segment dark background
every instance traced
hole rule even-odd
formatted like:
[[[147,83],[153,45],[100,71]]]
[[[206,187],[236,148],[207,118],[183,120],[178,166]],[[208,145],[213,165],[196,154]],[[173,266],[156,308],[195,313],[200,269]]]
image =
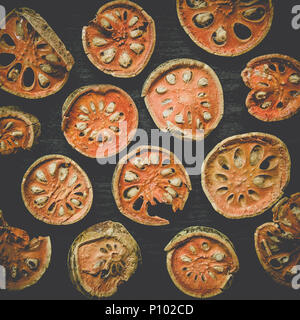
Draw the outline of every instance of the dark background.
[[[164,247],[176,233],[191,225],[202,225],[216,228],[228,236],[234,244],[240,261],[240,269],[231,288],[213,299],[299,299],[300,292],[278,285],[264,272],[255,253],[253,235],[256,228],[263,223],[271,220],[272,215],[270,210],[258,217],[240,221],[228,220],[214,211],[202,190],[199,176],[191,176],[193,189],[183,212],[173,214],[170,206],[161,206],[151,211],[170,220],[170,225],[162,227],[151,227],[138,224],[120,214],[115,204],[111,191],[111,181],[115,165],[100,165],[94,160],[86,158],[71,148],[65,139],[60,129],[61,117],[61,108],[67,96],[74,90],[84,85],[107,83],[119,86],[130,94],[137,104],[140,119],[139,126],[149,133],[151,129],[156,127],[150,116],[140,95],[143,83],[151,71],[166,60],[177,58],[193,58],[209,64],[216,72],[222,82],[225,98],[225,111],[223,119],[217,128],[205,139],[205,155],[220,141],[232,135],[255,131],[270,133],[276,135],[286,143],[290,151],[292,162],[291,181],[286,190],[287,195],[300,191],[299,186],[300,169],[297,165],[300,143],[299,128],[300,113],[291,119],[275,123],[264,123],[249,115],[245,106],[245,100],[248,90],[244,85],[240,76],[241,71],[249,60],[257,56],[270,53],[283,53],[299,59],[299,39],[300,31],[294,31],[291,26],[291,9],[298,1],[275,1],[275,13],[272,28],[260,45],[244,55],[233,58],[219,57],[206,52],[193,43],[181,27],[177,17],[175,0],[136,0],[156,21],[157,41],[154,53],[148,65],[140,75],[131,79],[120,79],[111,77],[99,71],[90,63],[83,50],[81,40],[81,29],[95,14],[106,1],[85,0],[81,1],[26,1],[2,0],[0,4],[6,7],[7,12],[16,7],[27,6],[39,12],[58,34],[74,57],[76,62],[66,85],[55,95],[36,101],[26,100],[1,91],[0,96],[1,105],[16,105],[37,116],[42,123],[42,133],[39,144],[31,151],[0,159],[0,206],[9,224],[27,230],[31,236],[40,235],[50,235],[52,243],[52,259],[48,270],[37,284],[20,292],[0,292],[0,299],[86,299],[72,285],[69,278],[66,262],[68,250],[75,237],[86,228],[101,221],[110,220],[121,222],[135,238],[141,247],[143,263],[128,283],[120,287],[118,292],[111,299],[137,300],[168,299],[177,300],[192,299],[179,291],[172,282],[166,270]],[[36,220],[26,209],[22,201],[20,189],[22,177],[29,166],[41,156],[54,153],[63,154],[75,160],[87,173],[91,180],[94,190],[94,201],[90,213],[78,223],[68,226],[51,226]]]

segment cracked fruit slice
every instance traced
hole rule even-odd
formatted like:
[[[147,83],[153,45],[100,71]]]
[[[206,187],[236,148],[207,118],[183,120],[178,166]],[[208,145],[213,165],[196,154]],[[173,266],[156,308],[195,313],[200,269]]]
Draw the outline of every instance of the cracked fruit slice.
[[[153,19],[138,5],[130,1],[118,0],[109,2],[100,8],[95,18],[87,26],[83,27],[82,40],[84,49],[90,61],[100,70],[115,77],[126,78],[133,77],[137,75],[144,69],[151,57],[155,47],[156,37],[155,25]]]
[[[135,103],[127,93],[120,88],[110,85],[93,85],[82,87],[73,92],[67,99],[63,107],[63,112],[62,129],[69,144],[75,149],[84,155],[93,158],[104,158],[112,156],[120,152],[128,145],[135,135],[138,124],[138,112]]]
[[[288,183],[290,178],[290,156],[286,146],[282,141],[275,136],[263,133],[254,132],[245,134],[233,136],[224,140],[216,146],[207,156],[204,162],[202,173],[202,186],[205,193],[215,210],[227,218],[236,219],[252,217],[260,214],[264,212],[280,199],[284,189]]]
[[[148,207],[150,203],[153,206],[159,203],[164,203],[172,206],[173,211],[183,210],[185,204],[192,188],[189,176],[181,163],[174,154],[165,149],[151,146],[141,146],[131,152],[120,160],[115,170],[112,183],[112,190],[117,206],[121,213],[130,219],[141,224],[147,225],[158,226],[169,224],[168,220],[155,216],[148,215]]]
[[[55,93],[61,89],[68,79],[69,73],[73,66],[74,60],[72,56],[65,46],[45,20],[37,13],[31,9],[24,8],[14,9],[6,18],[6,28],[0,31],[0,87],[4,90],[15,95],[25,98],[32,99],[36,99],[45,97]]]
[[[118,286],[128,281],[135,272],[142,259],[138,244],[122,224],[110,221],[106,221],[95,225],[82,232],[74,241],[69,251],[68,262],[69,273],[73,284],[81,293],[91,298],[95,297],[100,298],[111,296],[117,292]]]
[[[9,226],[8,225],[3,218],[2,212],[0,209],[0,265],[5,268],[6,280],[6,290],[21,290],[35,284],[43,275],[49,266],[51,255],[51,243],[49,237],[39,237],[30,239],[30,238],[26,231],[21,230],[21,229]]]
[[[282,231],[278,225],[274,223],[265,223],[256,229],[255,236],[255,248],[260,262],[267,273],[278,283],[291,287],[293,277],[297,275],[298,271],[297,267],[300,262],[300,246],[299,239],[292,238]]]
[[[284,120],[291,117],[300,110],[300,62],[290,57],[278,54],[271,54],[258,57],[250,61],[242,72],[242,77],[244,82],[251,90],[246,99],[246,104],[249,113],[258,119],[268,122]]]
[[[272,209],[273,213],[273,221],[279,224],[280,228],[288,235],[297,239],[300,239],[300,193],[297,193],[290,196],[290,198],[286,197],[282,198]]]
[[[85,217],[89,211],[92,204],[93,196],[93,190],[89,178],[85,173],[73,160],[61,155],[48,155],[39,159],[29,167],[23,178],[21,188],[23,201],[29,212],[36,218],[48,224],[61,225],[66,225],[74,223]]]
[[[239,262],[232,243],[224,234],[212,228],[199,226],[194,226],[185,229],[175,236],[164,249],[167,253],[167,269],[172,280],[178,289],[190,296],[198,298],[208,298],[219,294],[230,287],[233,276],[239,269]]]
[[[147,107],[152,117],[158,128],[165,132],[169,131],[178,138],[188,138],[197,140],[201,140],[217,127],[223,115],[224,106],[223,93],[222,87],[218,78],[214,71],[206,64],[196,60],[188,59],[175,59],[167,62],[161,65],[151,73],[144,85],[142,92]]]
[[[20,108],[12,106],[5,106],[0,108],[0,155],[8,155],[13,154],[21,150],[30,150],[37,141],[41,133],[41,125],[38,119],[34,116],[30,114],[23,112]]]
[[[273,18],[273,6],[271,0],[181,0],[177,0],[177,12],[180,23],[186,32],[190,37],[198,46],[211,53],[222,56],[238,56],[250,50],[259,44],[266,36],[271,26]]]

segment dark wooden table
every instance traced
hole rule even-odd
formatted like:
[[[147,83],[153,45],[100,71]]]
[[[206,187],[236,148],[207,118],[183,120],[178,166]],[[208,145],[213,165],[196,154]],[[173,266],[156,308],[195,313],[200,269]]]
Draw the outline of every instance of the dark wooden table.
[[[175,0],[166,0],[158,1],[142,0],[136,1],[155,19],[157,31],[157,42],[153,56],[145,70],[137,78],[127,79],[117,79],[98,71],[89,61],[83,51],[81,40],[81,29],[95,14],[98,9],[105,1],[86,0],[82,1],[31,1],[2,0],[1,4],[9,11],[14,8],[26,5],[40,13],[59,35],[73,55],[76,63],[69,80],[62,90],[53,96],[35,101],[26,100],[0,91],[1,105],[18,105],[37,116],[42,124],[42,135],[39,144],[32,151],[0,159],[0,205],[9,224],[25,229],[32,235],[50,235],[53,248],[51,263],[47,272],[37,284],[21,292],[0,292],[0,299],[85,299],[72,285],[69,279],[66,261],[69,248],[74,238],[86,228],[101,221],[110,220],[121,222],[136,239],[142,249],[143,263],[127,284],[121,287],[113,299],[137,300],[142,299],[191,299],[174,286],[166,270],[164,246],[175,234],[184,228],[193,225],[201,225],[213,227],[228,235],[234,244],[240,261],[240,269],[230,290],[213,299],[298,299],[300,292],[277,285],[263,270],[255,253],[253,235],[256,227],[272,219],[271,210],[258,217],[240,221],[231,221],[216,213],[203,193],[199,176],[191,176],[193,189],[183,212],[172,213],[169,206],[159,206],[151,211],[169,219],[170,225],[162,227],[151,227],[138,224],[120,214],[115,204],[111,191],[111,180],[115,165],[100,166],[95,160],[88,159],[72,149],[65,139],[60,129],[61,117],[61,108],[67,96],[80,86],[99,83],[116,85],[127,91],[135,101],[138,107],[140,120],[139,127],[145,129],[150,135],[150,130],[156,127],[150,116],[140,95],[144,80],[153,69],[167,60],[177,58],[193,58],[209,64],[217,73],[223,86],[225,97],[225,111],[223,119],[217,128],[205,141],[205,155],[220,141],[232,135],[254,131],[270,133],[279,137],[287,144],[292,158],[291,182],[286,190],[287,195],[300,191],[299,187],[300,167],[297,168],[300,142],[299,127],[300,113],[291,119],[276,123],[263,123],[249,115],[245,106],[245,100],[248,90],[244,85],[240,76],[241,71],[249,60],[260,55],[270,53],[283,53],[299,59],[298,47],[300,31],[294,31],[291,26],[291,9],[296,1],[275,1],[275,15],[271,30],[263,42],[247,54],[233,58],[220,57],[209,54],[194,44],[180,26],[176,13]],[[22,178],[26,170],[35,160],[44,155],[54,153],[63,154],[75,160],[89,174],[94,190],[94,202],[91,210],[85,219],[71,226],[51,226],[37,220],[26,210],[21,198],[20,186]]]

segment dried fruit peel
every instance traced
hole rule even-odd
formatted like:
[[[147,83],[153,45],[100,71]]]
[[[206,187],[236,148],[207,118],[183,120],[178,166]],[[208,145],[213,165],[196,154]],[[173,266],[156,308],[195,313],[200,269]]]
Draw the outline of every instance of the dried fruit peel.
[[[288,56],[277,54],[271,54],[260,56],[249,61],[246,67],[242,72],[242,77],[244,82],[251,90],[246,99],[246,104],[249,113],[258,119],[267,122],[280,121],[290,118],[298,112],[300,108],[300,62]]]
[[[84,218],[90,210],[93,199],[93,190],[89,179],[85,172],[74,161],[67,157],[60,155],[48,155],[39,159],[32,164],[26,172],[23,178],[21,188],[23,202],[30,213],[37,219],[49,224],[58,225],[66,225],[75,223]]]
[[[151,57],[155,47],[156,37],[155,24],[152,18],[137,4],[126,0],[109,1],[99,9],[95,18],[87,26],[83,27],[82,36],[83,47],[90,61],[100,70],[115,77],[124,78],[134,77],[140,73],[148,63]]]
[[[107,221],[95,225],[82,232],[74,241],[70,249],[68,257],[68,267],[71,280],[75,287],[83,294],[89,297],[103,298],[111,296],[115,294],[121,284],[128,281],[135,272],[142,259],[140,249],[138,245],[134,239],[121,223]],[[114,265],[116,269],[113,273]]]
[[[238,219],[256,216],[263,213],[273,205],[281,198],[282,194],[290,179],[290,170],[291,162],[289,153],[285,144],[275,136],[263,133],[253,132],[227,138],[214,147],[212,151],[208,154],[203,164],[201,181],[203,190],[214,208],[219,213],[230,219]]]
[[[32,9],[26,8],[14,9],[6,18],[6,29],[0,30],[0,57],[4,55],[9,55],[14,58],[5,66],[0,66],[0,87],[4,90],[12,94],[29,99],[39,99],[54,94],[62,88],[68,79],[69,73],[74,64],[74,60],[72,56],[65,46],[52,29],[42,17]],[[30,81],[29,85],[24,85],[27,69]]]
[[[271,28],[273,17],[273,5],[271,0],[245,1],[223,0],[177,0],[177,13],[181,25],[190,38],[200,47],[208,52],[216,55],[232,57],[240,55],[249,51],[259,44],[265,37]]]
[[[8,226],[3,217],[2,211],[0,209],[0,263],[6,270],[6,289],[15,291],[18,290],[22,290],[33,285],[40,280],[40,279],[46,271],[49,265],[51,257],[51,243],[49,237],[41,237],[30,239],[29,235],[24,231],[18,228]]]
[[[178,289],[190,296],[198,298],[208,298],[219,294],[230,287],[233,274],[239,270],[239,262],[232,244],[228,238],[220,232],[212,228],[198,226],[194,226],[185,229],[176,235],[168,244],[165,248],[167,255],[167,269],[172,280]]]
[[[84,155],[93,158],[100,158],[112,156],[122,151],[131,141],[135,135],[138,124],[138,113],[137,108],[133,100],[126,92],[119,88],[111,85],[90,85],[75,90],[66,100],[63,106],[62,113],[62,130],[67,140],[72,147]]]
[[[140,146],[121,159],[118,164],[113,175],[112,190],[117,206],[121,213],[130,219],[141,224],[159,226],[169,224],[168,220],[155,216],[150,216],[147,210],[149,204],[154,205],[158,202],[171,205],[175,213],[178,209],[182,211],[192,188],[189,176],[181,163],[174,154],[165,149],[152,146]],[[133,207],[140,197],[143,203],[137,210]],[[164,160],[169,161],[168,165],[162,165]]]
[[[215,72],[206,63],[191,59],[174,59],[162,64],[151,73],[145,82],[142,91],[142,96],[153,120],[159,129],[165,132],[169,131],[178,138],[185,138],[201,140],[217,127],[222,118],[224,110],[224,102],[222,86]]]
[[[34,144],[36,144],[39,137],[41,133],[41,125],[39,121],[36,117],[31,114],[23,112],[19,107],[11,106],[0,107],[0,155],[6,155],[13,154],[17,152],[22,149],[25,150],[30,150]]]

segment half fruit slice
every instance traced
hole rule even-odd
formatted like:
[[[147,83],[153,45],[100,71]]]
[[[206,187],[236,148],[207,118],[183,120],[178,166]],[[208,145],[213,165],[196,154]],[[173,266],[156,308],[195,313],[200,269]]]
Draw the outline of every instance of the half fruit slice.
[[[63,110],[62,129],[67,140],[72,147],[84,155],[93,158],[104,158],[112,156],[123,150],[131,141],[135,135],[138,124],[138,112],[135,103],[127,93],[120,88],[110,85],[90,85],[75,90],[67,99],[63,106]]]
[[[278,201],[282,195],[284,190],[290,179],[290,156],[286,146],[281,140],[274,136],[269,134],[253,132],[245,134],[233,136],[224,140],[216,146],[207,156],[204,162],[202,173],[202,186],[205,193],[216,211],[228,218],[235,219],[252,217],[260,214],[264,212]]]
[[[124,0],[119,0],[106,3],[100,8],[96,16],[87,26],[83,27],[82,36],[83,47],[90,61],[100,70],[115,77],[126,78],[133,77],[137,75],[144,69],[151,57],[154,50],[156,39],[155,25],[153,19],[138,5],[130,1]]]
[[[242,76],[244,82],[251,90],[246,99],[246,105],[250,114],[263,121],[280,121],[291,117],[300,110],[300,62],[288,56],[276,54],[267,55],[261,56],[251,60],[243,71]]]
[[[190,296],[198,298],[208,298],[220,294],[226,289],[230,287],[233,276],[239,269],[239,262],[233,246],[229,239],[223,234],[215,229],[199,226],[193,226],[185,229],[176,235],[165,248],[167,255],[167,268],[172,280],[179,290]]]
[[[95,225],[82,232],[74,241],[70,249],[68,257],[68,267],[71,280],[75,287],[83,294],[91,298],[95,297],[100,298],[111,296],[117,292],[118,286],[128,281],[135,272],[138,266],[141,262],[141,256],[140,249],[137,243],[134,239],[122,224],[110,221],[106,221]]]
[[[30,238],[26,231],[14,227],[10,227],[3,219],[2,211],[0,209],[0,265],[4,267],[6,272],[6,290],[21,290],[35,284],[43,275],[46,271],[49,265],[51,256],[51,243],[49,237],[39,237],[30,239]]]
[[[177,137],[201,140],[217,127],[223,115],[224,108],[223,91],[219,79],[213,70],[206,64],[196,60],[188,59],[175,59],[167,62],[161,65],[150,74],[143,87],[142,96],[151,115],[158,128],[165,132],[169,131]]]
[[[14,9],[6,18],[6,28],[0,31],[0,87],[4,90],[15,95],[25,98],[32,99],[36,99],[45,97],[55,93],[61,89],[68,79],[69,73],[73,66],[74,60],[72,56],[65,46],[52,29],[42,17],[32,9],[24,8]]]
[[[73,160],[61,155],[48,155],[39,159],[29,167],[23,178],[21,188],[23,201],[29,212],[36,218],[48,224],[61,225],[66,225],[74,223],[84,218],[91,208],[93,197],[93,190],[89,179],[85,172]]]
[[[41,133],[41,125],[38,119],[34,116],[28,113],[23,112],[20,108],[12,106],[7,106],[3,107],[0,107],[0,155],[8,155],[13,154],[21,150],[30,150],[37,141]]]
[[[153,206],[159,203],[163,203],[171,205],[174,212],[178,210],[183,210],[185,204],[192,189],[190,179],[184,167],[174,154],[165,149],[152,146],[141,146],[131,152],[120,160],[115,170],[112,183],[112,190],[117,206],[121,213],[130,219],[141,224],[159,226],[169,224],[168,220],[155,216],[148,215],[148,207],[150,203]]]
[[[237,56],[247,52],[259,44],[266,36],[271,26],[273,18],[273,6],[271,0],[181,0],[177,0],[177,13],[181,24],[185,31],[196,44],[205,50],[211,53],[222,56]]]

